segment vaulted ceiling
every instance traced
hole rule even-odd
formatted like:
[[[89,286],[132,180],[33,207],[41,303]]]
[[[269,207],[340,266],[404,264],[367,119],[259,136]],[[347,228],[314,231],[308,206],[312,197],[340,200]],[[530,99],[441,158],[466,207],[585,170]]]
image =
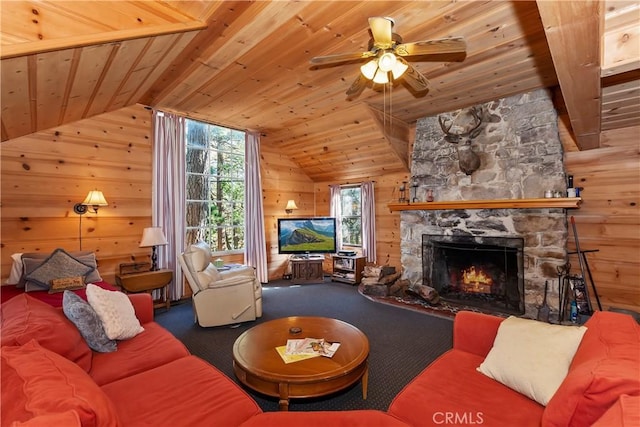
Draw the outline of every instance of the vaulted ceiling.
[[[0,3],[2,44],[1,63],[2,141],[58,126],[137,103],[228,126],[261,132],[263,144],[272,144],[295,160],[313,180],[344,180],[391,171],[407,170],[412,128],[417,119],[540,88],[553,88],[561,108],[566,108],[578,150],[601,147],[600,131],[640,125],[640,1],[440,1],[418,2],[382,1],[114,1],[13,1]],[[365,51],[370,38],[367,21],[370,16],[389,16],[395,20],[394,30],[406,41],[420,41],[455,36],[465,37],[468,52],[463,62],[411,62],[430,81],[431,89],[425,96],[412,93],[400,80],[392,87],[369,87],[358,97],[349,101],[344,93],[359,74],[359,63],[313,69],[308,61],[314,56]]]

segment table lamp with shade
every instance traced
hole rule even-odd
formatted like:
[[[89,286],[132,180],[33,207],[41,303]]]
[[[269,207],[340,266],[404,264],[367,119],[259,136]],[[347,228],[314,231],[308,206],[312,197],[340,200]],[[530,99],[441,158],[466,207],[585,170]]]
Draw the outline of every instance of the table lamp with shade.
[[[158,271],[156,246],[167,245],[168,243],[164,234],[161,227],[149,227],[144,229],[141,241],[139,247],[152,247],[152,254],[151,258],[152,262],[151,271]]]

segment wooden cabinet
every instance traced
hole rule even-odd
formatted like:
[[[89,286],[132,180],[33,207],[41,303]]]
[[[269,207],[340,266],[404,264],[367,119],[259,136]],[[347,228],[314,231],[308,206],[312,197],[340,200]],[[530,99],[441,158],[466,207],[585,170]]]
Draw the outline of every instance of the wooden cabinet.
[[[320,283],[324,282],[323,271],[323,267],[324,257],[311,257],[307,258],[291,258],[292,276],[291,280],[293,284],[316,283]]]
[[[333,266],[332,281],[342,282],[356,285],[360,284],[362,277],[362,273],[364,269],[366,260],[365,256],[346,256],[334,255],[332,259]]]

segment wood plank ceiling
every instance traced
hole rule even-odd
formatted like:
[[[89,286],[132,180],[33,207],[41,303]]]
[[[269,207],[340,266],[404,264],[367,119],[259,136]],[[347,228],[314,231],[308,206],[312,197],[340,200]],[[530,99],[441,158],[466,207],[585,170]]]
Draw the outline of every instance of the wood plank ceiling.
[[[261,132],[263,144],[273,144],[290,155],[314,181],[341,181],[408,169],[410,130],[417,119],[543,87],[560,88],[579,150],[601,147],[600,131],[640,125],[640,1],[535,1],[412,2],[384,1],[304,1],[300,2],[196,1],[14,1],[1,3],[2,60],[1,65],[2,141],[138,103],[229,126]],[[367,50],[369,38],[367,18],[371,16],[392,16],[396,23],[394,30],[407,42],[462,35],[467,43],[467,58],[462,62],[412,62],[430,80],[431,89],[426,96],[415,96],[399,81],[393,88],[367,88],[356,100],[346,100],[345,92],[359,73],[358,63],[313,70],[308,61],[314,56]]]

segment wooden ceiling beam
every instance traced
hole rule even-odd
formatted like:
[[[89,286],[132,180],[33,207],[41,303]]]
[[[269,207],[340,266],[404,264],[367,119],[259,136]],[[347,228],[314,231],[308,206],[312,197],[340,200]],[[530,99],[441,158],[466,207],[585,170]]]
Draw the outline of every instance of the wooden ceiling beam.
[[[9,45],[3,45],[0,55],[1,60],[17,57],[61,50],[116,42],[164,35],[203,30],[207,28],[207,24],[199,21],[184,22],[167,24],[131,29],[112,31],[104,33],[90,34],[30,42],[20,43]]]
[[[601,108],[600,47],[602,32],[602,2],[593,0],[560,2],[556,1],[536,0],[563,96],[565,101],[571,124],[581,151],[600,147]]]
[[[412,133],[410,125],[386,113],[372,107],[368,105],[368,109],[376,124],[389,144],[391,151],[395,153],[405,167],[406,171],[410,171],[410,158],[409,148],[411,144],[410,138]]]

